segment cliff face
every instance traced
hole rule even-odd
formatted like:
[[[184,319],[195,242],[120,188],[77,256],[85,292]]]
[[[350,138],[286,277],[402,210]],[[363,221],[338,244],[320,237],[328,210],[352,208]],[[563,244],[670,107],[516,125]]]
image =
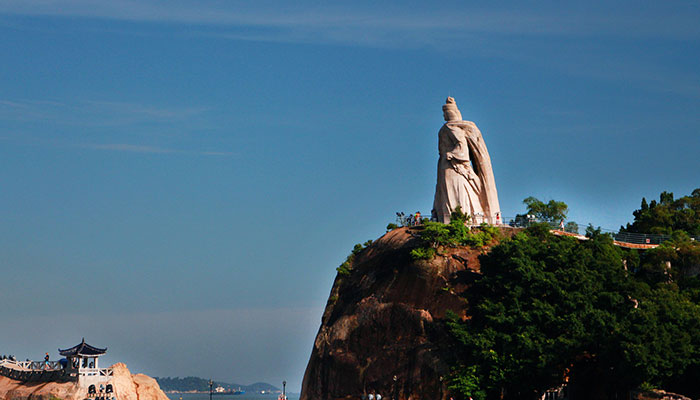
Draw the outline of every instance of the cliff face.
[[[0,376],[0,400],[82,400],[87,398],[87,388],[81,388],[76,382],[60,383],[51,382],[47,383],[26,383]],[[142,374],[131,374],[124,363],[118,363],[112,366],[114,375],[110,383],[114,386],[114,396],[120,400],[169,400],[154,379]]]
[[[336,277],[304,377],[300,400],[359,398],[365,394],[375,392],[388,399],[395,395],[400,399],[429,400],[443,399],[447,396],[446,383],[440,378],[447,376],[450,338],[444,319],[447,309],[464,316],[467,304],[457,294],[465,290],[469,275],[479,270],[478,257],[481,251],[464,248],[451,249],[429,261],[410,259],[410,250],[420,244],[409,229],[401,228],[389,232],[356,256],[349,275]]]

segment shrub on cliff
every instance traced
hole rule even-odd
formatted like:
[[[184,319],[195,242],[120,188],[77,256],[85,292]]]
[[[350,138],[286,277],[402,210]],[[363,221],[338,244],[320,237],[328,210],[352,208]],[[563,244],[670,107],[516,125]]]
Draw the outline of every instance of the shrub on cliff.
[[[372,240],[369,240],[362,244],[359,243],[354,245],[353,249],[344,262],[340,266],[336,268],[339,276],[350,276],[352,268],[352,264],[356,256],[357,255],[372,244]]]
[[[636,258],[613,244],[610,237],[594,230],[589,231],[590,240],[583,242],[570,238],[552,236],[546,227],[537,226],[502,242],[481,258],[481,275],[466,294],[470,305],[469,318],[464,322],[455,318],[449,324],[458,343],[451,389],[464,396],[515,399],[538,398],[545,390],[569,381],[573,390],[579,390],[579,397],[592,399],[626,392],[645,383],[652,386],[680,387],[692,380],[690,375],[700,364],[700,306],[691,301],[691,292],[675,284],[660,283],[652,285],[634,275],[632,267],[626,269],[622,259],[634,264]]]
[[[435,222],[425,221],[421,229],[417,234],[421,241],[421,246],[411,251],[411,257],[414,259],[430,259],[436,254],[436,250],[441,246],[448,246],[452,247],[459,246],[483,247],[487,245],[496,237],[500,235],[498,228],[485,224],[477,228],[471,228],[466,225],[469,218],[458,208],[452,213],[450,223],[446,224]]]

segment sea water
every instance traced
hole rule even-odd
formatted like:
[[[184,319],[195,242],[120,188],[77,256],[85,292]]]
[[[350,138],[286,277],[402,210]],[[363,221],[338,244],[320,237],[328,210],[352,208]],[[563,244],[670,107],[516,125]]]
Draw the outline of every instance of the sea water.
[[[277,400],[278,396],[277,394],[244,393],[239,395],[216,395],[212,396],[212,400]],[[209,400],[209,393],[166,393],[170,400]],[[299,400],[299,393],[287,393],[288,400]]]

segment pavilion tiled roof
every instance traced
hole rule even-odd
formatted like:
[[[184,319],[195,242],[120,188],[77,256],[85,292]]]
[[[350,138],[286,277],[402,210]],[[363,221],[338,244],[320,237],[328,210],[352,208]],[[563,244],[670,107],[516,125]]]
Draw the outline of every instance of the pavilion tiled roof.
[[[72,356],[98,356],[102,355],[106,353],[107,348],[102,349],[94,347],[86,343],[84,337],[80,344],[67,349],[59,349],[59,354],[65,357]]]

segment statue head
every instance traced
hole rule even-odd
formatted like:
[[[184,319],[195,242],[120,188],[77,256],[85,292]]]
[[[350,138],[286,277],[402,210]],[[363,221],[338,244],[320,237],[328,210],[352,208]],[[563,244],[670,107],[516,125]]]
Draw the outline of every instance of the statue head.
[[[445,105],[442,106],[445,121],[449,122],[452,121],[461,121],[462,117],[453,97],[447,97]]]

